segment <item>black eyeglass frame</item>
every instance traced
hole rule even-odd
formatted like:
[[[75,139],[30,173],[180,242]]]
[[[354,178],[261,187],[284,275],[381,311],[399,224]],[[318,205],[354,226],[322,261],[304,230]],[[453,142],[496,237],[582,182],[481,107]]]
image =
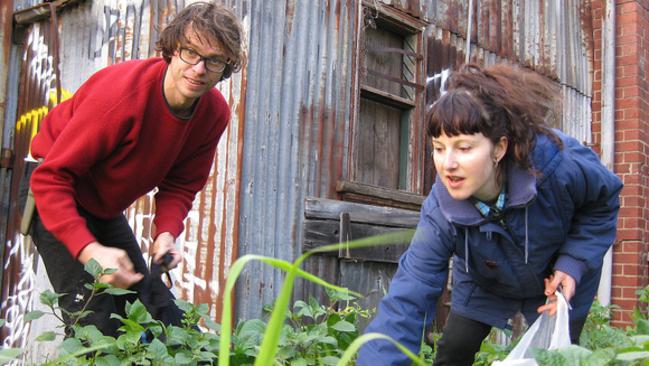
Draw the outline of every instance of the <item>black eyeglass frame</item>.
[[[194,49],[186,47],[180,47],[178,51],[178,55],[181,60],[186,63],[190,65],[198,65],[202,60],[207,71],[215,73],[221,73],[225,74],[226,71],[231,65],[225,57],[219,56],[206,57],[195,51]],[[194,62],[189,60],[188,61],[186,52],[194,53],[197,57]],[[214,60],[215,58],[220,65],[218,69],[214,69]],[[183,57],[183,53],[185,53],[185,57]]]

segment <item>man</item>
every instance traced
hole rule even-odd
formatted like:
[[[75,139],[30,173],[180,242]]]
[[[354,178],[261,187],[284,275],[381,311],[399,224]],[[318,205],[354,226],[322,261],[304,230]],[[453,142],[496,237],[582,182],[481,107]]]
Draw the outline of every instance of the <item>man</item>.
[[[183,9],[161,34],[156,46],[162,57],[130,61],[108,67],[91,76],[70,99],[53,109],[46,117],[32,143],[32,156],[45,159],[30,178],[37,210],[32,226],[31,235],[41,255],[55,292],[68,294],[59,300],[59,304],[70,311],[79,310],[87,299],[88,292],[82,285],[91,280],[82,268],[92,257],[104,268],[115,268],[115,272],[100,279],[117,287],[138,289],[136,283],[161,280],[151,278],[135,237],[122,212],[139,197],[157,187],[152,250],[154,262],[159,263],[166,252],[172,255],[166,269],[176,268],[181,258],[174,241],[183,230],[183,222],[196,194],[205,184],[213,161],[217,143],[230,118],[230,110],[224,98],[213,86],[240,70],[244,58],[242,26],[235,15],[225,7],[210,3],[195,3]],[[94,311],[85,321],[98,327],[104,334],[115,335],[119,323],[109,317],[111,313],[124,313],[124,298],[104,295],[92,299],[89,309]],[[177,323],[179,319],[163,319],[170,323]],[[169,304],[173,297],[167,289]]]

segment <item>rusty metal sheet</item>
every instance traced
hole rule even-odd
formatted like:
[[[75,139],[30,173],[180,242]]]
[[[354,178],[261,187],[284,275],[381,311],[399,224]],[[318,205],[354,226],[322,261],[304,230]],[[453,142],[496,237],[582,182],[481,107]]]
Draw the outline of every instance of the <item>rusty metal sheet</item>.
[[[351,92],[354,31],[360,11],[359,2],[313,1],[277,1],[273,2],[253,2],[251,9],[250,60],[254,60],[247,78],[246,113],[240,218],[239,229],[239,255],[255,253],[293,261],[299,254],[305,196],[331,197],[335,195],[335,181],[345,173],[349,124],[353,101]],[[281,286],[283,274],[265,265],[253,263],[243,274],[237,289],[237,317],[260,317],[263,304],[272,303]],[[318,266],[306,269],[321,273]]]
[[[590,2],[571,0],[560,2],[549,0],[486,0],[473,2],[473,22],[471,38],[473,52],[483,52],[482,59],[488,54],[493,54],[500,58],[520,63],[573,88],[587,96],[592,96],[591,81],[593,55],[592,18]],[[466,38],[470,0],[438,0],[431,2],[434,27],[445,30],[459,37],[463,42]]]
[[[572,0],[560,3],[547,0],[490,0],[486,1],[474,1],[475,26],[472,35],[471,60],[483,64],[506,61],[519,63],[553,79],[562,86],[562,105],[565,111],[558,127],[585,142],[591,142],[590,129],[591,117],[593,50],[591,7],[587,2]],[[464,62],[466,46],[466,20],[468,16],[468,0],[461,1],[441,0],[433,3],[435,20],[428,30],[428,78],[438,83],[443,71],[450,71]],[[428,101],[433,101],[438,95],[439,84],[435,87],[429,86]],[[493,19],[500,19],[500,27],[493,24]]]
[[[432,17],[432,12],[433,8],[431,0],[378,0],[382,3],[390,6],[414,17],[419,18],[425,21],[429,21]]]
[[[182,265],[173,272],[177,294],[186,300],[210,305],[210,312],[216,319],[220,313],[220,295],[228,268],[237,255],[239,204],[239,181],[244,127],[246,69],[218,86],[232,108],[232,119],[219,144],[216,159],[206,187],[197,197],[186,223],[186,230],[177,241],[183,256]],[[8,320],[8,334],[3,334],[4,344],[18,346],[25,344],[29,326],[22,321],[21,315],[37,302],[35,288],[46,287],[34,281],[48,281],[36,272],[38,261],[31,243],[17,233],[18,216],[15,208],[17,181],[23,169],[22,160],[27,154],[31,137],[36,133],[38,123],[53,104],[50,100],[55,83],[52,62],[51,37],[48,20],[29,25],[25,44],[21,51],[20,87],[13,91],[18,101],[16,121],[12,121],[13,145],[16,156],[10,195],[11,208],[8,225],[3,272],[2,315],[12,315]],[[147,0],[109,0],[85,2],[61,12],[58,19],[62,89],[67,92],[73,92],[94,72],[107,65],[132,59],[153,56],[157,31],[179,9],[185,6],[184,0],[167,1]],[[126,213],[146,256],[151,242],[152,193],[137,201]],[[247,1],[233,5],[245,26],[249,28]],[[23,3],[25,7],[37,5],[33,3]]]
[[[23,158],[27,156],[30,139],[35,133],[41,120],[52,103],[53,93],[51,59],[47,51],[52,40],[49,26],[34,25],[25,42],[23,63],[20,67],[20,76],[17,103],[17,119],[10,124],[13,128],[13,148],[15,156],[12,171],[9,195],[10,208],[7,220],[7,236],[4,245],[1,318],[7,319],[7,325],[3,329],[3,345],[24,346],[30,325],[23,321],[23,316],[37,301],[37,294],[34,290],[36,276],[34,266],[35,251],[34,246],[17,232],[19,221],[16,198],[24,164]]]

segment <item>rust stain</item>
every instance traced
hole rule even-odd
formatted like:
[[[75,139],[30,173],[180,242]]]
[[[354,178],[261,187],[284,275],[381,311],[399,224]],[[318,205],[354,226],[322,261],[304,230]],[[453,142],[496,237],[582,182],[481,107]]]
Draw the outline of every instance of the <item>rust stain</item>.
[[[0,62],[4,65],[9,65],[9,59],[11,47],[12,23],[12,2],[6,1],[2,1],[0,4],[0,22],[2,22],[1,26],[3,37],[2,36],[3,43],[1,47],[2,51]],[[4,121],[6,104],[6,92],[2,92],[0,95],[0,120]],[[6,74],[0,75],[0,80],[5,80]],[[3,131],[0,131],[0,141],[3,141]],[[7,71],[7,68],[2,69]]]
[[[472,22],[472,31],[471,40],[477,44],[483,44],[485,48],[488,48],[490,44],[490,17],[494,15],[490,13],[489,4],[494,0],[488,0],[482,3],[475,1],[473,2],[472,19],[469,20]]]
[[[583,46],[586,51],[588,55],[589,68],[592,70],[593,68],[594,52],[595,48],[594,43],[594,28],[593,24],[594,16],[592,7],[591,2],[581,1],[578,5],[578,9],[580,20],[582,32],[584,36],[583,42]]]
[[[289,34],[292,32],[293,23],[295,18],[296,2],[290,0],[286,2],[285,12],[286,16],[286,33]]]
[[[347,95],[348,91],[337,98],[333,98],[334,102],[331,108],[336,118],[337,123],[336,128],[338,138],[335,141],[332,148],[335,152],[332,164],[333,169],[330,173],[330,183],[336,182],[344,176],[343,168],[343,163],[345,152],[343,149],[345,142],[345,138],[344,133],[340,133],[345,127],[345,117],[343,113],[338,111],[337,104],[338,99],[343,101]],[[350,47],[349,39],[345,31],[340,29],[341,13],[340,4],[343,2],[338,2],[339,6],[336,7],[336,19],[338,20],[337,29],[343,35],[338,39],[342,42],[343,54],[341,57],[342,59]],[[354,24],[353,20],[354,16],[350,2],[346,2],[347,15],[346,24],[350,25]],[[338,69],[343,73],[342,77],[343,79],[350,76],[346,71],[347,68],[343,65],[339,65]],[[334,184],[330,184],[330,190],[327,197],[336,197],[337,193],[334,188]],[[297,235],[295,230],[293,235]],[[351,110],[350,115],[354,112]]]
[[[422,3],[418,0],[410,0],[406,1],[394,0],[389,0],[385,5],[401,11],[414,17],[418,18],[422,18]]]
[[[539,34],[539,47],[538,49],[540,61],[540,65],[535,65],[539,70],[543,70],[542,72],[546,73],[549,68],[550,61],[549,54],[552,49],[552,45],[546,45],[551,40],[546,39],[546,33],[547,29],[543,26],[546,24],[545,19],[545,7],[542,0],[539,5],[537,10],[539,14],[539,19],[538,23],[540,29],[538,30]]]
[[[315,179],[315,195],[319,197],[323,193],[321,192],[322,176],[322,169],[324,165],[323,163],[322,165],[324,145],[325,111],[325,105],[324,88],[326,76],[323,71],[323,75],[320,75],[321,80],[320,82],[322,86],[317,90],[318,94],[318,103],[313,107],[318,109],[313,112],[317,115],[317,121],[315,121],[314,126],[317,130],[317,134],[316,139],[312,142],[316,145],[315,148],[317,152],[317,158],[320,163]]]
[[[243,160],[243,150],[245,126],[245,109],[246,103],[247,69],[243,66],[240,76],[240,89],[239,102],[235,110],[238,120],[237,141],[235,143],[237,147],[236,155],[237,169],[236,174],[234,207],[232,214],[234,218],[233,223],[231,257],[234,261],[238,256],[240,206],[240,201],[242,186],[242,172],[241,163]],[[232,263],[225,263],[225,257],[227,240],[225,238],[225,230],[220,244],[219,269],[218,277],[219,289],[216,299],[216,306],[217,322],[221,322],[222,306],[226,280],[225,273]],[[229,106],[235,103],[234,96],[231,92],[229,98]],[[236,297],[233,289],[232,297],[234,310]],[[234,317],[232,317],[233,321],[232,327],[234,325]],[[225,225],[224,221],[220,224]],[[232,79],[228,82],[232,83]]]
[[[500,48],[501,40],[501,28],[500,24],[502,23],[501,12],[501,6],[502,0],[492,0],[489,2],[490,8],[490,18],[486,20],[488,21],[490,27],[489,42],[489,47],[493,52],[498,53]]]
[[[503,4],[505,4],[505,9],[501,12],[505,14],[502,21],[502,40],[500,44],[500,52],[497,54],[500,56],[512,60],[514,59],[513,40],[513,7],[512,0],[503,0]]]
[[[359,84],[361,70],[359,68],[359,62],[362,62],[363,55],[359,51],[361,48],[362,41],[361,36],[364,33],[359,31],[352,41],[351,64],[351,90],[355,90],[358,88]],[[352,178],[351,173],[354,162],[352,161],[353,155],[353,137],[351,133],[356,128],[355,123],[355,118],[350,118],[357,112],[358,106],[358,102],[356,97],[350,99],[350,115],[348,129],[350,132],[347,139],[347,149],[346,154],[350,159],[347,165],[347,171],[341,171],[341,175],[346,175]],[[359,1],[354,1],[354,7],[349,10],[351,19],[359,19],[358,15],[364,10]],[[362,24],[355,24],[357,29],[361,28]],[[334,197],[338,199],[341,197],[337,194]]]
[[[447,7],[442,27],[456,34],[464,35],[466,39],[465,29],[464,31],[460,30],[459,19],[466,19],[467,16],[463,6],[458,1],[445,0]]]
[[[336,1],[334,10],[336,25],[335,24],[335,28],[338,32],[340,30],[341,14],[342,1]]]

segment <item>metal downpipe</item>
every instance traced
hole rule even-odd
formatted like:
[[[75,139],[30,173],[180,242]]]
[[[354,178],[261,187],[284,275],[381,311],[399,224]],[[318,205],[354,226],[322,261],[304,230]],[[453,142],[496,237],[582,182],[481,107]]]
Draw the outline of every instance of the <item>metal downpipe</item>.
[[[612,171],[614,170],[614,165],[615,121],[615,89],[616,51],[615,53],[616,42],[615,25],[616,21],[615,0],[606,0],[602,28],[603,32],[602,37],[602,66],[601,101],[601,143],[602,163]],[[603,262],[601,279],[598,291],[598,299],[601,304],[605,306],[609,305],[611,301],[612,273],[612,248],[610,248],[605,255]]]

